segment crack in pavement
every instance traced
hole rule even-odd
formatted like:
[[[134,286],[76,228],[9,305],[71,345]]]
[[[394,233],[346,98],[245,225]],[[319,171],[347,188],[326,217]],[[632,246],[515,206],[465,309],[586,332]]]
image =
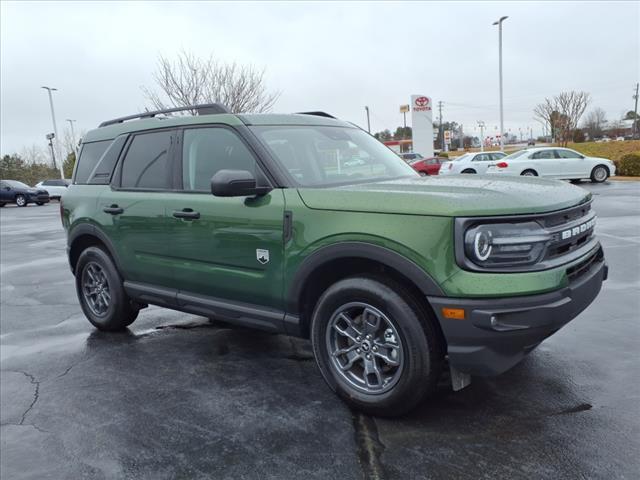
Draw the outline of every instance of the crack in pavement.
[[[39,394],[40,382],[32,375],[26,372],[22,371],[13,371],[16,373],[21,373],[29,379],[31,384],[35,386],[34,396],[32,401],[28,408],[25,410],[21,417],[19,424],[21,426],[25,425],[25,421],[27,415],[33,408],[39,399]],[[26,424],[27,425],[31,424]]]
[[[362,470],[364,480],[384,480],[386,476],[383,465],[380,458],[385,449],[384,444],[380,441],[376,424],[374,418],[359,412],[353,412],[353,422],[358,459]]]
[[[29,427],[33,428],[41,433],[45,433],[49,434],[53,432],[51,432],[43,429],[31,423],[17,423],[8,422],[0,424],[0,427],[7,426]]]

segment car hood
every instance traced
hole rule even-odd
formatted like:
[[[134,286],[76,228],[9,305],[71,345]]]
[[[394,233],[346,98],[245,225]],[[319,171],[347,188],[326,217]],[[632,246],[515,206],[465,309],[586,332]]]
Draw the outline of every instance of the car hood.
[[[476,216],[542,213],[570,207],[589,200],[592,194],[581,188],[559,181],[527,177],[501,177],[478,175],[458,175],[447,177],[407,177],[399,179],[371,183],[325,188],[299,188],[299,193],[306,206],[312,209],[443,216]]]

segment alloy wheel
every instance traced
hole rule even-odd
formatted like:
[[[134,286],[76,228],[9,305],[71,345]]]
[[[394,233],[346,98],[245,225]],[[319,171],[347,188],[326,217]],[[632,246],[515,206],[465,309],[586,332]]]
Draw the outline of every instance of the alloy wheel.
[[[108,281],[105,272],[101,266],[94,262],[90,262],[86,264],[82,274],[82,290],[85,301],[93,313],[98,316],[102,316],[107,313],[111,300],[111,294]]]
[[[403,371],[404,361],[402,341],[394,324],[388,316],[374,306],[361,302],[351,302],[340,307],[331,316],[326,335],[326,344],[330,357],[330,361],[337,373],[354,389],[369,394],[381,394],[390,390],[398,381]]]
[[[607,177],[607,173],[604,167],[597,167],[594,172],[594,178],[599,182],[605,181]]]

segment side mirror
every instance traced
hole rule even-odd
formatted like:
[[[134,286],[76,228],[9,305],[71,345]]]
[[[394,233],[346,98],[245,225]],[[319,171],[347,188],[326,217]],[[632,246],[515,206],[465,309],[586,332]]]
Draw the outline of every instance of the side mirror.
[[[272,189],[271,187],[261,186],[257,186],[257,181],[253,173],[245,170],[219,170],[211,179],[211,191],[214,196],[225,197],[235,197],[260,196],[269,193]]]
[[[11,187],[10,186],[6,186],[5,185],[4,190],[9,191],[11,190]]]

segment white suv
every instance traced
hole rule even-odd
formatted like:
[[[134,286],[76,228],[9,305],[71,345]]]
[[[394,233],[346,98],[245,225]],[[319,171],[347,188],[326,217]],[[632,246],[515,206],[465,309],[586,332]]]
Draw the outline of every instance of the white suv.
[[[71,180],[65,179],[50,179],[39,182],[35,186],[36,188],[43,189],[48,192],[51,199],[56,199],[60,200],[62,196],[67,190],[68,186],[71,184]]]

